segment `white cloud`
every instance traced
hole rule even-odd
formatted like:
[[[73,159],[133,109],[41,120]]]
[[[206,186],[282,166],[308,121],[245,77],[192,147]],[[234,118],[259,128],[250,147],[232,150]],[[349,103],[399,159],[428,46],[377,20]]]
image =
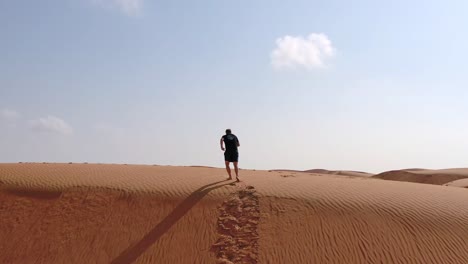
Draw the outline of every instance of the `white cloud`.
[[[43,132],[49,132],[67,135],[73,134],[73,130],[71,126],[69,125],[63,120],[59,118],[52,116],[47,116],[47,117],[34,120],[30,121],[30,126],[33,130]]]
[[[92,0],[94,3],[104,7],[115,8],[117,8],[125,14],[129,16],[136,16],[140,14],[143,4],[143,0]]]
[[[0,119],[12,120],[16,119],[20,117],[20,114],[17,112],[13,110],[9,109],[1,109],[0,112]]]
[[[325,61],[335,55],[335,49],[332,44],[332,43],[326,35],[322,33],[312,33],[306,38],[301,36],[295,37],[287,35],[276,40],[277,48],[271,52],[271,62],[273,67],[277,69],[288,68],[296,68],[297,66],[304,67],[310,70],[316,68],[325,68],[326,66]]]

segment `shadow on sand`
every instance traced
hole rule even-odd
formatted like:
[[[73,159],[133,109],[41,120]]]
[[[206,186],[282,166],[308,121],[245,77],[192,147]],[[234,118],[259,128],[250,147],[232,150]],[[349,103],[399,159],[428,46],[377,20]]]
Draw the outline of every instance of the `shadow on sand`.
[[[123,251],[119,256],[112,260],[111,264],[127,264],[133,262],[142,254],[164,234],[178,221],[194,206],[205,196],[211,191],[220,187],[231,184],[231,182],[227,180],[223,180],[206,185],[196,190],[185,199],[167,216],[147,234],[136,244]],[[215,184],[226,182],[225,184],[217,185]],[[217,186],[211,187],[213,185]]]

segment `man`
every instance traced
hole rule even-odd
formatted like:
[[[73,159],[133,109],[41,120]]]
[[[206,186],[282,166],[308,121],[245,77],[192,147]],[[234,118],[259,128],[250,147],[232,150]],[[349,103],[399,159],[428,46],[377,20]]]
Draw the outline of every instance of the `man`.
[[[229,176],[228,180],[232,179],[230,166],[230,162],[233,162],[236,176],[236,181],[238,182],[240,181],[238,175],[238,159],[239,155],[238,152],[238,148],[240,145],[238,138],[233,134],[232,135],[231,129],[226,129],[226,135],[222,136],[222,137],[220,141],[221,150],[224,151],[225,163],[226,169]],[[223,143],[224,143],[226,147],[225,149]]]

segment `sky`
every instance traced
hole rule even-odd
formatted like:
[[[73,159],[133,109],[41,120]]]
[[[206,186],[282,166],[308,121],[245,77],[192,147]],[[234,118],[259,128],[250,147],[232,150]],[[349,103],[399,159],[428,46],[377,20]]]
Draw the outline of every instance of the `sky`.
[[[355,170],[375,173],[395,169],[468,167],[468,76],[466,72],[468,60],[467,1],[378,1],[362,0],[350,1],[270,0],[246,1],[54,0],[34,1],[33,0],[0,1],[0,162],[71,162],[224,166],[219,140],[227,127],[241,140],[239,166],[248,169],[306,169]]]

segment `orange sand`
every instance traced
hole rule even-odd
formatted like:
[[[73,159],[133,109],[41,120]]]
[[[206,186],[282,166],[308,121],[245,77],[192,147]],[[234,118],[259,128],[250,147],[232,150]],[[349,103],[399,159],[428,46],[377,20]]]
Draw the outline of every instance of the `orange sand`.
[[[295,172],[257,171],[241,170],[242,183],[233,185],[231,181],[224,181],[226,171],[217,168],[128,165],[66,164],[0,164],[0,263],[468,263],[468,206],[468,190],[460,188],[381,180],[363,177],[346,177]]]
[[[297,172],[304,173],[316,174],[325,175],[337,175],[353,177],[370,177],[374,175],[369,173],[364,172],[354,171],[336,171],[321,169],[311,169],[309,170],[302,171],[296,170],[272,170],[270,171],[282,172],[299,173]]]
[[[402,181],[420,183],[432,184],[437,185],[443,185],[456,180],[468,178],[468,169],[452,169],[436,170],[414,169],[409,169],[405,170],[398,170],[385,172],[372,177],[381,179],[397,181]]]
[[[464,179],[462,179],[450,182],[444,185],[447,186],[451,186],[455,187],[468,188],[468,178]]]

